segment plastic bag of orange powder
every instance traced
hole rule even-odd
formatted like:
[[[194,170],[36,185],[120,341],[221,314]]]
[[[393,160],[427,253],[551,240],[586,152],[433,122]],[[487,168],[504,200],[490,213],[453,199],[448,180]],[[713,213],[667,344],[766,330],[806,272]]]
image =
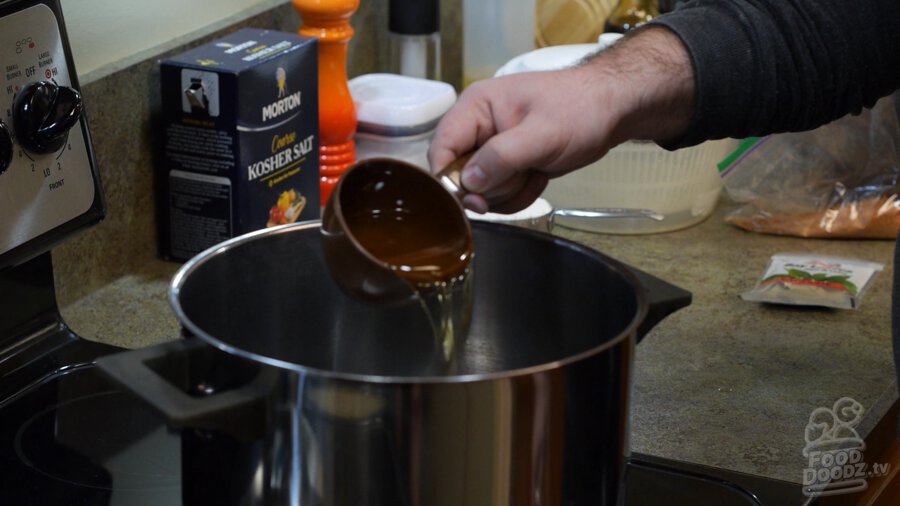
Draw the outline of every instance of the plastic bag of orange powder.
[[[770,234],[823,238],[895,239],[900,231],[900,100],[900,92],[856,116],[847,116],[815,130],[798,133],[778,134],[758,139],[748,139],[723,167],[724,184],[729,197],[741,206],[726,216],[726,221],[745,230]]]

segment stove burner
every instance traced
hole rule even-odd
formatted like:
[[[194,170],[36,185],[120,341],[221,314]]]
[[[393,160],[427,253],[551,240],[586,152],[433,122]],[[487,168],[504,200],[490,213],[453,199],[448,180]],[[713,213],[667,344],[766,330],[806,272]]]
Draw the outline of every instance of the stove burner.
[[[262,455],[261,443],[245,443],[214,431],[169,429],[162,418],[135,397],[119,390],[91,364],[82,362],[84,355],[97,351],[91,342],[77,341],[64,348],[71,352],[61,363],[73,363],[67,359],[78,357],[77,366],[65,366],[37,381],[0,404],[0,505],[43,506],[61,504],[76,506],[240,506],[261,503],[257,475]]]
[[[108,490],[144,490],[179,489],[181,478],[179,438],[167,432],[164,426],[153,427],[146,421],[155,421],[155,415],[136,403],[123,392],[105,391],[71,399],[44,409],[25,421],[17,433],[14,442],[16,454],[26,466],[51,478],[73,485]]]
[[[182,434],[167,430],[163,421],[147,407],[127,394],[117,390],[91,365],[63,368],[36,381],[0,406],[0,503],[21,506],[42,506],[59,504],[87,506],[183,505]],[[82,346],[87,352],[94,348]]]

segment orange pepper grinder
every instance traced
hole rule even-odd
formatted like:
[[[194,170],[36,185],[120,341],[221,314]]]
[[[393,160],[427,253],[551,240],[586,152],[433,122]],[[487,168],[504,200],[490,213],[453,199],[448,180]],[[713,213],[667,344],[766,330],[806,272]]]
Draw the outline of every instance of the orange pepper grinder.
[[[354,33],[349,20],[359,7],[359,0],[293,0],[293,5],[300,15],[303,24],[298,32],[302,36],[318,37],[318,74],[321,202],[324,206],[342,173],[355,162],[355,147],[353,139],[357,123],[354,102],[349,90],[346,66],[348,44]]]

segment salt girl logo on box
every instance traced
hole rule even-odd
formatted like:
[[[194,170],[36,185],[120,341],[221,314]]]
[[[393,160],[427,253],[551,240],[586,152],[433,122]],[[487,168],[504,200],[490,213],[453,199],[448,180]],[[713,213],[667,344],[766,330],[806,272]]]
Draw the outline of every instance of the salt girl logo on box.
[[[851,398],[844,397],[837,400],[831,409],[822,407],[812,410],[804,433],[806,444],[802,453],[807,459],[807,467],[803,472],[803,494],[810,497],[836,495],[862,491],[867,489],[867,478],[882,476],[889,472],[890,463],[868,465],[864,458],[865,443],[855,428],[859,423],[864,413],[863,405]]]
[[[302,104],[300,91],[290,94],[287,93],[287,74],[284,68],[278,67],[276,70],[277,94],[277,101],[267,105],[262,108],[262,119],[264,122],[290,112],[298,107]]]

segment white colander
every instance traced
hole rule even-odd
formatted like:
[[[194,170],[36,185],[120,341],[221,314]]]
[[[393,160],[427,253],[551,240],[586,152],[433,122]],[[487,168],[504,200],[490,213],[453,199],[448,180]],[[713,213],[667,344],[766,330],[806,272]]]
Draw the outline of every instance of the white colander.
[[[614,148],[602,159],[588,166],[551,181],[543,196],[555,207],[617,207],[649,209],[665,216],[662,221],[644,220],[597,220],[591,223],[591,229],[598,232],[630,234],[653,233],[676,230],[698,223],[711,214],[718,200],[722,187],[717,165],[737,147],[737,142],[730,139],[706,142],[700,145],[671,152],[651,143],[628,142]]]

